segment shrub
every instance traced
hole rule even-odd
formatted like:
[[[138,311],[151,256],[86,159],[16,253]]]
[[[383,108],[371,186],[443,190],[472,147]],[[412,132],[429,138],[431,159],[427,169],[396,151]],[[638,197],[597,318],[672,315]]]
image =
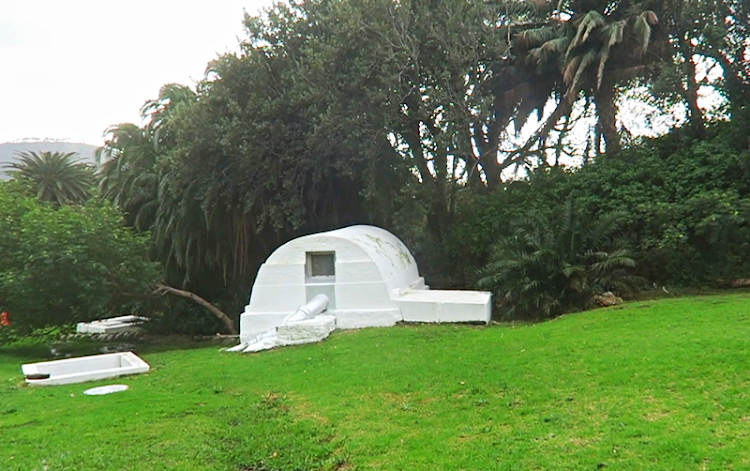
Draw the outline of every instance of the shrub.
[[[121,214],[110,204],[92,201],[81,207],[56,207],[22,195],[9,184],[0,184],[0,245],[2,252],[0,259],[0,307],[11,314],[13,330],[19,334],[27,334],[35,329],[61,325],[132,312],[138,309],[141,298],[160,277],[159,266],[149,261],[147,255],[148,237],[137,235],[123,226]]]
[[[623,215],[619,213],[610,213],[593,220],[576,209],[571,197],[550,216],[533,213],[512,223],[513,235],[500,238],[493,248],[489,263],[479,271],[476,286],[493,291],[496,302],[503,311],[502,319],[539,319],[553,317],[565,312],[585,309],[593,303],[593,295],[608,291],[628,291],[636,279],[630,274],[635,264],[629,242],[620,232],[619,225]]]
[[[475,273],[491,256],[493,241],[513,236],[514,226],[509,223],[530,211],[551,217],[551,208],[568,194],[575,194],[578,209],[594,217],[615,212],[622,214],[618,222],[621,231],[631,235],[632,257],[640,260],[636,272],[650,283],[688,287],[708,286],[750,278],[750,260],[746,255],[750,249],[750,151],[736,145],[718,124],[709,140],[691,141],[677,132],[652,140],[642,140],[638,145],[623,150],[616,156],[604,155],[580,169],[537,168],[525,180],[506,183],[497,191],[486,194],[470,194],[461,201],[457,223],[452,229],[447,254],[451,257],[450,274],[466,284],[466,273]]]

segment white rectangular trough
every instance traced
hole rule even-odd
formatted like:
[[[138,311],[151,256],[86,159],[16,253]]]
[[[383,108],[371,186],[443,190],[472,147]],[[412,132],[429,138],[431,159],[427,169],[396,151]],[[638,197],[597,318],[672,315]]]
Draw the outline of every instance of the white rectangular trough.
[[[150,368],[148,364],[132,352],[119,352],[114,353],[88,356],[22,365],[22,370],[28,384],[33,385],[56,385],[69,384],[103,379],[148,372]]]
[[[76,329],[77,333],[101,334],[109,334],[125,332],[138,332],[142,330],[140,325],[148,320],[148,318],[131,315],[93,321],[88,323],[78,323]]]

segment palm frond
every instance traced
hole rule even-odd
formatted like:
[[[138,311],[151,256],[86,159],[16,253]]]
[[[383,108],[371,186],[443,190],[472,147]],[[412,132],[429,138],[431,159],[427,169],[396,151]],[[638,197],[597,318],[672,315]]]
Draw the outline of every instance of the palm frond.
[[[578,93],[581,87],[581,80],[585,71],[588,66],[596,61],[598,53],[595,49],[590,49],[580,57],[575,71],[575,75],[570,83],[566,92],[566,99],[572,100]]]
[[[645,12],[634,19],[633,29],[636,40],[639,45],[639,51],[645,52],[648,48],[650,42],[651,32],[651,26],[648,19],[650,17]]]
[[[599,64],[597,72],[597,83],[596,87],[598,90],[601,86],[605,66],[607,62],[611,48],[616,44],[622,42],[624,31],[626,24],[624,20],[622,20],[606,26],[602,29],[601,34],[604,44],[600,52]]]
[[[582,58],[581,56],[575,56],[572,60],[568,61],[565,65],[563,73],[563,82],[567,85],[572,84],[573,80],[576,75],[580,65]]]
[[[517,43],[519,46],[528,48],[534,45],[542,45],[550,41],[557,39],[559,35],[559,29],[548,24],[544,26],[526,29],[519,32],[515,36]]]
[[[606,22],[605,18],[598,12],[592,9],[583,16],[577,26],[576,35],[570,43],[566,56],[568,58],[572,56],[574,49],[584,44],[592,33],[598,28],[604,25]]]
[[[94,183],[94,171],[92,167],[82,162],[79,155],[75,153],[47,152],[20,152],[16,154],[18,160],[4,165],[5,168],[10,169],[9,173],[13,178],[28,182],[33,193],[39,200],[49,202],[57,206],[72,204],[82,204],[90,195],[90,191]]]

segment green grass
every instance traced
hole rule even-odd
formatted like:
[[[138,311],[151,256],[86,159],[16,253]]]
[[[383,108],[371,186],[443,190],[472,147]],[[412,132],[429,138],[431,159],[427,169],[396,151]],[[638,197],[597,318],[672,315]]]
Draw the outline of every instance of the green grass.
[[[542,324],[481,327],[416,325],[337,332],[321,344],[292,347],[250,355],[220,353],[216,347],[141,353],[153,368],[149,374],[103,382],[43,388],[25,387],[19,364],[40,358],[0,349],[0,470],[306,470],[310,469],[375,470],[750,470],[750,297],[745,294],[643,302],[567,316]],[[117,382],[131,385],[127,392],[97,397],[83,396],[82,391],[92,386]]]

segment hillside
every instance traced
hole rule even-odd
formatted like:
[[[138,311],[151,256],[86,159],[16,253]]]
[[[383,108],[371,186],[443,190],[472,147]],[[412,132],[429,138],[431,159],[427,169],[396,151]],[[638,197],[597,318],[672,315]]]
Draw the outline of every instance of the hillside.
[[[8,179],[4,166],[5,164],[16,160],[16,153],[25,151],[36,152],[60,152],[64,153],[71,152],[75,152],[79,154],[83,161],[93,164],[95,163],[95,154],[97,147],[90,144],[48,140],[34,141],[19,141],[3,143],[0,144],[0,180]]]

